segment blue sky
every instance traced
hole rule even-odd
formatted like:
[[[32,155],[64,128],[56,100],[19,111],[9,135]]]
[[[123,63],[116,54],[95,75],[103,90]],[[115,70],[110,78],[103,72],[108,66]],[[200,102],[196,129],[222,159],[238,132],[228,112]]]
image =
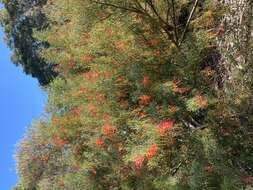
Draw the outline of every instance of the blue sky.
[[[46,94],[41,90],[38,84],[36,79],[26,75],[23,73],[21,68],[17,67],[11,63],[10,58],[10,50],[6,46],[3,41],[3,32],[0,27],[0,123],[1,127],[0,138],[0,190],[10,190],[13,185],[15,185],[17,178],[15,170],[15,162],[13,157],[14,155],[16,143],[21,139],[24,134],[25,130],[29,125],[34,118],[39,117],[43,113],[43,109],[45,102],[46,98]]]

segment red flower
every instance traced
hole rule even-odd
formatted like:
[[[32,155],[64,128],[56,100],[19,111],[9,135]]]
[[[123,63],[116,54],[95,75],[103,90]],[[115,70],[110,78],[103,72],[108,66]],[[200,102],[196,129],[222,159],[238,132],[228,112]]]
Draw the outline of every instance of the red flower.
[[[83,55],[81,58],[82,61],[89,63],[93,61],[95,59],[90,55]]]
[[[175,93],[183,94],[189,91],[189,88],[185,87],[178,87],[177,83],[179,82],[173,81],[172,91]]]
[[[85,39],[89,39],[89,33],[87,32],[83,32],[82,37]]]
[[[105,136],[109,136],[114,133],[115,133],[116,129],[112,126],[110,124],[106,124],[102,126],[102,131]]]
[[[97,138],[95,143],[96,143],[97,146],[99,146],[103,145],[103,143],[102,139],[98,138]]]
[[[41,161],[47,162],[49,159],[49,155],[44,155],[41,157]]]
[[[162,53],[158,50],[154,51],[154,56],[155,56],[159,57],[161,54]]]
[[[207,99],[200,96],[200,95],[196,95],[198,96],[195,96],[194,102],[202,108],[206,106],[208,104],[208,100]]]
[[[94,70],[91,70],[89,71],[85,73],[84,72],[84,77],[89,80],[94,79],[100,76],[100,73],[98,71]]]
[[[142,166],[145,159],[145,157],[141,155],[139,156],[138,156],[134,159],[133,163],[134,161],[134,165],[136,169],[140,169]]]
[[[157,45],[158,41],[154,38],[152,38],[148,40],[148,44],[150,45],[154,45],[152,46]]]
[[[71,113],[76,116],[80,116],[81,112],[80,108],[74,108],[70,110]]]
[[[54,135],[52,140],[54,145],[60,147],[61,147],[68,143],[68,141],[63,139],[58,135]]]
[[[96,16],[100,18],[101,19],[105,19],[106,18],[106,14],[104,12],[100,11],[98,12],[96,12]]]
[[[144,76],[143,80],[142,81],[143,86],[146,87],[150,84],[150,78],[148,76]]]
[[[114,42],[116,43],[114,44],[117,50],[122,51],[124,51],[125,50],[127,45],[126,42],[122,41],[116,41],[118,42]]]
[[[159,133],[162,137],[165,133],[165,132],[172,129],[174,122],[170,119],[163,119],[165,120],[161,120],[158,126]]]
[[[151,98],[150,96],[146,95],[141,95],[139,98],[139,104],[142,105],[146,105],[150,102]]]
[[[65,186],[63,185],[65,184],[63,179],[61,178],[62,179],[58,179],[57,184],[61,186]]]
[[[114,35],[113,34],[113,32],[111,28],[106,28],[105,30],[106,34],[108,34],[110,36]]]
[[[59,124],[59,120],[60,121],[58,117],[54,116],[51,118],[52,125],[54,125],[55,126]]]
[[[168,139],[168,145],[173,145],[174,143],[173,137],[171,135]]]
[[[82,88],[79,89],[74,95],[74,96],[78,96],[86,94],[88,91],[88,90],[82,87]]]
[[[148,149],[147,153],[146,154],[147,159],[151,159],[153,156],[154,158],[154,156],[156,153],[158,149],[158,148],[157,144],[152,144]]]
[[[77,172],[80,168],[78,164],[75,162],[72,164],[72,168],[73,172]]]
[[[96,107],[91,103],[90,102],[87,106],[87,108],[90,113],[93,117],[95,117],[97,113],[96,111]]]
[[[106,122],[108,122],[110,118],[110,115],[108,113],[104,113],[103,116],[103,120]]]

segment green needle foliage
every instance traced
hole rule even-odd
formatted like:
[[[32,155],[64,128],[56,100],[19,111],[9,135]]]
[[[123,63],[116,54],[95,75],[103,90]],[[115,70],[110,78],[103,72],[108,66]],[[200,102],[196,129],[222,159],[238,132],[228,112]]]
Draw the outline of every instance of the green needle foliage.
[[[251,93],[251,79],[242,86],[234,85],[238,90],[247,89],[248,94],[237,91],[236,98],[231,104],[227,91],[231,84],[229,80],[223,77],[227,71],[222,64],[222,51],[216,43],[220,35],[225,35],[219,25],[222,17],[228,11],[225,5],[215,1],[167,0],[156,1],[148,0],[122,1],[118,0],[98,1],[86,0],[49,0],[40,10],[46,17],[48,24],[43,30],[34,27],[33,38],[48,43],[47,47],[40,48],[40,58],[52,64],[59,74],[47,87],[48,99],[46,111],[50,115],[33,123],[17,149],[17,169],[21,179],[14,190],[34,189],[39,190],[180,190],[208,190],[215,189],[228,190],[251,189],[253,180],[252,115],[248,108],[244,113],[245,106],[250,107]],[[247,44],[248,53],[252,50],[252,41],[250,37]],[[232,75],[239,83],[242,76]],[[244,65],[251,71],[251,64]],[[250,64],[253,59],[247,54]]]

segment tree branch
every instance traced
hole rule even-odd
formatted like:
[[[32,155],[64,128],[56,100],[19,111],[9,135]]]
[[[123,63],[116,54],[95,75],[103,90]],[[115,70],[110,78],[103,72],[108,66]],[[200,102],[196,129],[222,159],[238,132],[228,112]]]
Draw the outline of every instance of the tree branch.
[[[133,7],[125,7],[114,4],[103,2],[91,0],[92,3],[94,3],[107,6],[123,10],[133,12],[140,14],[142,14],[144,13],[140,10]]]
[[[174,27],[174,30],[175,40],[178,45],[178,35],[177,28],[176,17],[175,8],[175,4],[174,0],[171,0],[172,8],[172,17],[171,15]]]
[[[179,43],[179,47],[183,41],[185,37],[185,35],[189,26],[194,13],[197,7],[199,0],[195,0],[195,2],[189,16],[185,27],[180,40]]]

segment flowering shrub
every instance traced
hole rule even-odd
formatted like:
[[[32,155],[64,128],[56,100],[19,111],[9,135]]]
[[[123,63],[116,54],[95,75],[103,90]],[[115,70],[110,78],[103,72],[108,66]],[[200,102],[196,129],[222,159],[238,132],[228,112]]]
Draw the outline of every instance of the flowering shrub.
[[[236,107],[228,112],[228,103],[219,97],[221,90],[216,92],[209,80],[217,74],[211,61],[209,50],[215,46],[206,33],[213,30],[214,26],[204,25],[204,27],[198,26],[203,17],[214,18],[213,12],[203,12],[214,8],[214,1],[199,1],[189,26],[185,29],[182,12],[189,13],[194,6],[191,1],[177,1],[174,7],[170,6],[172,1],[144,1],[138,4],[139,1],[96,1],[100,4],[84,0],[78,1],[55,0],[49,2],[43,9],[50,22],[50,28],[36,33],[39,40],[49,42],[49,48],[41,48],[41,56],[50,63],[57,65],[59,76],[47,88],[48,96],[47,115],[43,124],[34,124],[33,131],[22,141],[18,150],[18,169],[22,182],[27,189],[33,189],[114,190],[118,189],[127,190],[136,189],[140,190],[185,189],[242,189],[253,182],[250,169],[252,164],[251,154],[252,146],[251,131],[247,134],[251,119],[250,113],[246,118],[236,117],[234,113],[242,108]],[[119,11],[118,7],[126,6],[127,10]],[[175,15],[171,14],[172,9],[176,9]],[[110,3],[117,3],[109,8]],[[136,9],[142,7],[139,13]],[[129,14],[129,10],[136,10]],[[169,23],[161,21],[167,19]],[[169,28],[177,25],[173,30]],[[154,7],[149,6],[155,2]]]

